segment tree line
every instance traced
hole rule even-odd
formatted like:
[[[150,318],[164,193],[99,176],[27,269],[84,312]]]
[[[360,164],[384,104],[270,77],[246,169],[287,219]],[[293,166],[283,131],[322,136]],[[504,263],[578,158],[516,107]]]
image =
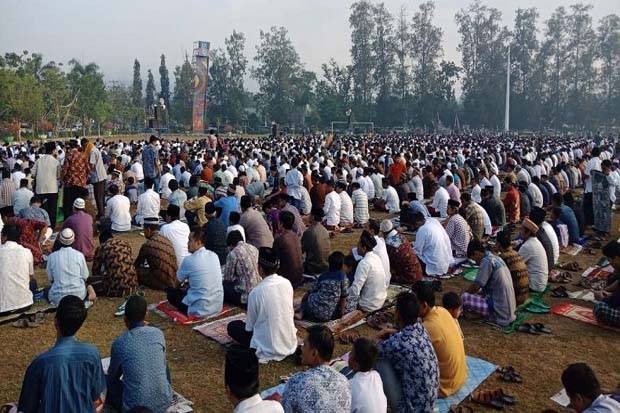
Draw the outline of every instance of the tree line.
[[[461,64],[444,59],[443,30],[434,22],[436,5],[431,1],[423,2],[410,16],[403,5],[395,16],[381,3],[360,0],[352,4],[349,19],[351,30],[350,64],[344,65],[331,58],[321,66],[320,74],[306,69],[285,27],[274,27],[261,31],[252,67],[245,55],[245,34],[235,31],[210,55],[207,124],[221,128],[258,130],[273,121],[296,128],[326,128],[333,121],[373,121],[377,127],[438,127],[438,120],[450,128],[456,116],[472,128],[495,128],[503,125],[507,56],[511,55],[511,128],[516,129],[591,129],[618,126],[620,118],[620,17],[614,13],[594,22],[590,13],[593,6],[580,3],[558,7],[548,19],[542,21],[537,8],[517,9],[512,27],[503,25],[501,11],[476,1],[457,11],[455,20],[460,36]],[[132,85],[126,86],[116,81],[105,84],[103,74],[95,63],[84,64],[72,59],[65,68],[61,63],[44,62],[42,55],[8,53],[0,58],[0,121],[6,126],[25,121],[38,130],[63,130],[78,123],[84,128],[95,126],[109,130],[140,130],[160,97],[166,103],[165,124],[177,130],[187,130],[191,127],[193,67],[188,57],[174,69],[174,89],[170,90],[171,83],[164,54],[160,61],[158,86],[150,68],[144,90],[140,61],[134,60]],[[257,81],[258,91],[251,94],[243,84],[248,75]],[[456,92],[457,82],[461,89],[459,98]]]

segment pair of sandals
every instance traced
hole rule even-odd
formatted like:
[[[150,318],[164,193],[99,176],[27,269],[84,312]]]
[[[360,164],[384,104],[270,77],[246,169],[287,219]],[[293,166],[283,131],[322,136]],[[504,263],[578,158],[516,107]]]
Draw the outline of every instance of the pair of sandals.
[[[554,283],[560,283],[565,284],[570,283],[574,280],[571,273],[567,271],[562,272],[550,274],[549,280]]]
[[[503,410],[505,406],[511,406],[516,404],[516,400],[514,396],[509,395],[503,391],[503,389],[499,388],[494,390],[483,390],[475,392],[470,396],[470,401],[488,407],[498,410]]]
[[[557,298],[567,298],[569,297],[568,292],[565,286],[559,286],[559,287],[552,289],[550,293],[552,297]]]
[[[534,335],[547,334],[552,334],[552,331],[543,324],[541,323],[524,323],[518,327],[518,331]]]
[[[37,312],[37,313],[26,315],[28,316],[20,318],[11,324],[12,326],[18,328],[35,328],[40,326],[45,320],[46,313],[42,312]]]
[[[579,271],[583,270],[583,269],[578,262],[573,261],[571,262],[564,263],[558,265],[558,268],[569,271]]]
[[[394,327],[394,314],[389,310],[385,311],[380,311],[371,315],[367,319],[367,324],[372,328],[379,330],[381,330],[385,328]]]
[[[513,366],[508,366],[504,367],[501,367],[496,370],[500,375],[501,380],[505,382],[521,384],[523,380],[521,376],[515,369]]]

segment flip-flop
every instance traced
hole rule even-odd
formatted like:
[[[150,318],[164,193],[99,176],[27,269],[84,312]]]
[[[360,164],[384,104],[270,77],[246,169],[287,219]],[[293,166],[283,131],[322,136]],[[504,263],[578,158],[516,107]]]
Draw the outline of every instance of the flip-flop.
[[[531,324],[527,323],[522,323],[517,329],[517,331],[526,333],[534,335],[540,335],[541,333],[536,330]]]
[[[516,404],[516,399],[515,397],[504,392],[503,389],[499,388],[495,390],[494,389],[493,394],[494,398],[504,404],[508,405],[512,405]]]
[[[548,334],[552,334],[552,331],[541,323],[535,323],[531,325],[538,331],[538,332]]]
[[[502,367],[495,370],[501,375],[500,377],[502,381],[513,383],[519,383],[519,384],[523,382],[521,375],[515,370],[513,366],[505,366],[507,367]]]
[[[567,298],[569,297],[567,292],[566,287],[562,286],[556,288],[551,290],[551,296],[553,296],[555,298]]]
[[[469,396],[471,401],[485,406],[493,408],[497,410],[504,410],[504,403],[496,399],[495,396],[494,391],[485,390],[481,390],[473,393]]]

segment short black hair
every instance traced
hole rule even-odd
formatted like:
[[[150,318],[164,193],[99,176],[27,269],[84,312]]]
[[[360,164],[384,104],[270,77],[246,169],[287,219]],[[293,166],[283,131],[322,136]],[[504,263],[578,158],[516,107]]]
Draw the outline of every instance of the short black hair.
[[[145,190],[152,189],[154,183],[153,178],[149,177],[145,177],[144,180],[144,186]]]
[[[175,179],[171,179],[168,183],[168,187],[171,191],[175,191],[179,188],[179,184],[177,180]]]
[[[607,244],[602,248],[602,252],[605,257],[611,258],[620,257],[620,244],[617,240],[613,240]]]
[[[366,248],[367,250],[372,251],[377,244],[376,240],[371,233],[366,230],[364,230],[361,235],[359,240],[360,244]]]
[[[244,195],[241,197],[240,204],[241,208],[245,210],[246,209],[251,207],[252,203],[252,198],[248,195]]]
[[[310,346],[317,351],[320,357],[324,361],[330,361],[332,357],[334,348],[334,338],[332,332],[325,325],[315,325],[307,329],[307,340]]]
[[[419,302],[425,302],[428,306],[433,307],[435,306],[435,299],[434,290],[430,282],[422,281],[418,281],[412,286],[412,290],[415,294]]]
[[[356,361],[359,366],[360,371],[365,372],[370,371],[373,367],[377,359],[378,355],[378,349],[375,343],[371,340],[364,337],[359,338],[353,343],[352,350]]]
[[[210,202],[206,204],[204,208],[206,214],[210,215],[216,212],[216,207],[214,203],[215,202]]]
[[[234,396],[239,399],[246,399],[257,394],[259,387],[259,364],[254,350],[242,347],[243,346],[235,345],[228,349],[225,357],[224,376],[224,382]]]
[[[507,248],[511,245],[512,239],[511,233],[509,229],[504,229],[497,234],[497,242],[501,248]]]
[[[562,205],[564,200],[563,199],[563,195],[558,192],[557,192],[552,195],[552,201],[558,204],[558,205]]]
[[[229,214],[229,220],[230,224],[236,225],[237,224],[240,222],[240,213],[236,211],[231,211]]]
[[[481,241],[474,239],[472,239],[469,243],[467,249],[467,257],[471,258],[475,252],[480,252],[484,253],[486,251],[484,246]]]
[[[396,309],[405,325],[412,325],[416,323],[418,319],[419,315],[419,304],[416,295],[410,292],[402,292],[397,295],[396,300]]]
[[[279,215],[279,219],[282,225],[285,229],[290,230],[292,229],[295,221],[295,217],[292,212],[286,211],[281,211]]]
[[[561,378],[562,383],[568,395],[581,395],[593,400],[597,398],[601,393],[600,384],[593,370],[586,363],[575,363],[568,366],[563,372]]]
[[[25,178],[20,180],[20,187],[27,187],[29,183],[29,180]]]
[[[338,271],[342,270],[342,267],[344,262],[344,258],[345,258],[343,253],[339,251],[334,251],[336,252],[331,253],[328,258],[329,270],[332,271]]]
[[[147,307],[147,303],[144,297],[140,295],[131,295],[127,301],[125,307],[125,316],[130,323],[138,323],[144,321],[146,315]]]
[[[537,207],[533,207],[535,208],[532,208],[529,215],[529,219],[533,222],[538,226],[540,227],[540,226],[545,219],[546,213],[546,212],[543,208]]]
[[[172,219],[172,220],[176,220],[180,218],[180,207],[177,205],[173,204],[169,204],[166,211],[166,215]]]
[[[368,222],[368,228],[373,231],[378,232],[376,233],[380,232],[380,223],[379,221],[374,219],[370,219]]]
[[[228,233],[226,241],[226,245],[228,246],[232,246],[232,247],[236,246],[238,242],[242,241],[243,239],[242,235],[240,231],[235,230]]]
[[[442,297],[442,306],[448,310],[451,310],[456,309],[462,307],[462,303],[460,295],[454,292],[450,291],[451,292],[446,292]]]
[[[10,222],[3,227],[1,232],[3,236],[7,237],[7,241],[11,241],[14,242],[19,243],[20,238],[21,234],[21,230],[19,226]]]
[[[67,295],[60,300],[56,312],[56,319],[58,323],[58,328],[60,333],[63,337],[67,337],[75,335],[77,331],[81,328],[87,316],[87,312],[83,300],[76,296],[72,295]]]

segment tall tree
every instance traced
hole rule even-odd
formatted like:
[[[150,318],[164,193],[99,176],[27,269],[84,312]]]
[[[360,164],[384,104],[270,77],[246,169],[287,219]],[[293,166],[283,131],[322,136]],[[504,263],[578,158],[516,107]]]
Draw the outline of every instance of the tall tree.
[[[303,66],[297,53],[289,37],[286,28],[273,26],[268,32],[260,31],[260,43],[256,48],[257,53],[254,59],[257,64],[252,71],[253,77],[257,80],[260,90],[258,96],[265,115],[279,123],[292,123],[295,118],[296,107],[300,102],[295,101],[296,84],[302,77]]]
[[[373,75],[373,81],[376,91],[376,105],[377,121],[382,124],[393,124],[394,118],[394,108],[390,105],[393,83],[393,73],[395,57],[394,48],[393,18],[383,3],[379,3],[373,7],[373,16],[375,24],[375,30],[372,37],[372,48],[375,64]]]
[[[598,55],[601,63],[600,68],[600,79],[599,83],[601,96],[602,108],[601,118],[603,123],[607,125],[616,124],[620,118],[620,17],[614,14],[606,16],[601,19],[598,29]]]
[[[225,52],[220,49],[215,49],[212,53],[210,60],[209,75],[209,96],[208,115],[209,121],[214,121],[219,125],[223,120],[227,120],[227,105],[228,99],[230,64]]]
[[[132,104],[136,107],[142,107],[142,83],[140,69],[140,65],[139,61],[135,58],[133,69],[132,97]]]
[[[147,82],[145,92],[145,107],[148,113],[152,108],[155,103],[155,97],[156,91],[154,79],[153,75],[151,70],[149,69],[147,73]]]
[[[316,91],[316,97],[318,117],[318,121],[320,125],[325,127],[329,126],[331,121],[337,121],[343,119],[347,110],[351,104],[351,88],[352,78],[350,68],[345,66],[339,66],[335,59],[331,58],[328,63],[322,64],[322,79],[317,82]]]
[[[410,89],[410,76],[409,71],[410,67],[408,61],[410,54],[411,37],[410,28],[407,18],[405,6],[401,6],[397,20],[394,41],[394,47],[396,59],[396,69],[394,91],[399,100],[400,105],[399,110],[401,123],[406,124],[408,119],[407,115],[406,106]]]
[[[75,59],[69,61],[71,69],[67,76],[72,93],[76,96],[76,113],[82,123],[83,133],[85,134],[87,127],[90,132],[91,125],[91,121],[100,118],[101,110],[101,103],[106,100],[105,85],[103,79],[103,74],[99,71],[99,67],[94,63],[83,65]]]
[[[463,101],[465,108],[464,116],[467,122],[476,127],[483,126],[489,128],[499,127],[503,124],[504,104],[506,80],[505,72],[506,68],[507,44],[509,33],[506,27],[501,25],[501,14],[499,10],[482,5],[476,0],[468,7],[459,11],[456,15],[456,20],[461,39],[458,49],[462,54],[462,62],[464,71],[463,88]]]
[[[539,116],[538,92],[540,85],[535,80],[535,61],[539,48],[539,43],[537,39],[537,25],[538,11],[534,8],[528,9],[517,9],[512,40],[510,47],[511,57],[511,125],[516,128],[525,128],[538,125],[536,121]]]
[[[549,108],[544,120],[554,126],[558,127],[564,122],[564,107],[566,100],[566,87],[565,80],[562,75],[562,71],[567,58],[568,39],[567,16],[566,11],[564,7],[558,7],[546,22],[545,37],[538,62],[545,86],[545,94],[544,105]]]
[[[375,26],[375,22],[373,16],[373,6],[368,0],[361,0],[352,4],[349,20],[351,28],[351,70],[353,82],[353,107],[355,118],[366,120],[371,116],[371,110],[373,83],[372,77],[375,65],[373,58],[372,41]]]
[[[175,122],[187,128],[191,128],[192,118],[193,96],[192,84],[193,74],[193,69],[190,61],[186,54],[185,60],[182,66],[176,66],[174,73],[175,83],[171,110],[172,116]]]
[[[244,86],[244,79],[248,61],[244,53],[245,45],[245,34],[234,31],[225,41],[226,50],[229,69],[229,77],[228,104],[227,111],[230,122],[234,124],[240,124],[244,115],[244,109],[246,101]]]
[[[161,60],[159,68],[160,80],[160,90],[159,97],[164,99],[164,102],[167,107],[169,106],[170,96],[170,86],[169,73],[166,64],[165,56],[163,53],[161,56]]]
[[[43,97],[45,108],[45,117],[51,121],[53,125],[57,128],[65,126],[73,103],[74,103],[69,89],[69,85],[65,74],[58,66],[54,64],[45,69],[42,74],[41,85],[43,89]]]

